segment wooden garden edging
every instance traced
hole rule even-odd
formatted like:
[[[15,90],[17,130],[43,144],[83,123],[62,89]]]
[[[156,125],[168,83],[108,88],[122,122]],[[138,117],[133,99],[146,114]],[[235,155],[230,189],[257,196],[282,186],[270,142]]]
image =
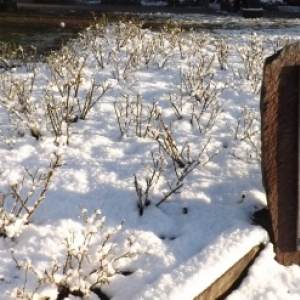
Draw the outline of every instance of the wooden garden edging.
[[[242,280],[246,275],[247,271],[254,261],[264,247],[262,244],[254,247],[243,257],[220,277],[206,289],[193,300],[208,300],[223,299],[240,284]]]

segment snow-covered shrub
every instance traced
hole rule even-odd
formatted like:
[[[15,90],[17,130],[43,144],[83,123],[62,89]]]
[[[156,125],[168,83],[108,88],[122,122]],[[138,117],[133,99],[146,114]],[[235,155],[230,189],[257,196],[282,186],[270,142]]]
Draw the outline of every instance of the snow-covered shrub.
[[[160,126],[157,128],[151,128],[149,135],[153,139],[158,142],[160,148],[164,150],[164,152],[175,164],[181,168],[184,168],[189,162],[192,158],[190,156],[190,151],[188,141],[182,146],[178,146],[175,139],[171,129],[165,122],[160,115]]]
[[[221,38],[217,40],[216,40],[215,44],[216,50],[216,54],[218,61],[220,65],[220,69],[222,70],[226,70],[228,67],[229,46],[228,42],[228,38],[225,36],[221,36]]]
[[[134,184],[137,196],[137,205],[140,215],[142,216],[145,208],[154,203],[157,207],[168,200],[174,195],[180,193],[186,179],[189,174],[200,165],[205,165],[211,161],[218,153],[215,149],[209,154],[208,151],[210,141],[209,139],[202,144],[195,156],[192,156],[193,152],[188,142],[186,142],[181,148],[177,147],[170,130],[166,127],[167,135],[162,138],[156,137],[159,149],[156,154],[151,153],[151,162],[147,165],[144,174],[134,175]],[[154,195],[153,191],[160,180],[165,183],[165,191],[160,195]]]
[[[290,36],[286,35],[283,36],[278,38],[274,40],[275,39],[268,39],[268,43],[269,42],[271,43],[273,52],[275,53],[291,43],[291,39]]]
[[[121,232],[122,224],[112,229],[107,229],[105,225],[105,217],[101,215],[101,211],[97,210],[89,216],[86,209],[82,209],[82,218],[83,224],[79,226],[74,224],[62,241],[65,246],[65,256],[61,258],[54,258],[46,269],[42,269],[38,266],[34,266],[27,260],[23,263],[18,262],[12,253],[13,258],[17,266],[24,271],[24,282],[23,287],[15,288],[10,294],[11,299],[46,299],[61,300],[66,299],[71,296],[78,297],[82,299],[97,299],[95,293],[115,275],[119,272],[120,261],[123,259],[133,258],[136,254],[132,249],[134,238],[133,236],[123,237]]]
[[[61,157],[56,153],[54,158],[50,164],[48,170],[44,171],[37,170],[32,172],[26,168],[23,173],[19,179],[18,176],[11,176],[8,180],[9,190],[5,193],[0,193],[0,236],[12,238],[18,237],[21,233],[24,225],[28,224],[37,209],[44,200],[55,171],[60,164]]]
[[[16,141],[15,134],[16,134],[14,129],[13,131],[11,128],[0,129],[0,136],[5,145],[6,145],[11,149],[12,149]]]
[[[0,236],[12,238],[18,237],[21,233],[24,225],[27,223],[27,215],[16,215],[12,213],[6,212],[2,206],[0,209]]]
[[[262,76],[262,69],[265,57],[265,49],[262,41],[260,37],[254,32],[250,37],[249,42],[245,45],[237,49],[244,66],[243,70],[239,70],[240,76],[245,79],[250,81],[252,88],[254,92],[258,92],[261,84]]]
[[[19,136],[23,136],[27,130],[32,136],[38,140],[42,137],[43,118],[41,115],[41,109],[42,101],[36,101],[34,94],[36,91],[36,79],[37,75],[35,71],[31,71],[25,78],[20,78],[16,79],[14,75],[10,73],[5,73],[2,77],[0,83],[0,103],[7,111],[10,117],[10,121],[12,125],[17,131]]]
[[[218,84],[214,79],[215,74],[212,69],[212,65],[214,61],[214,56],[210,57],[207,57],[199,53],[196,62],[190,66],[187,70],[181,71],[182,84],[181,85],[181,93],[189,96],[190,97],[189,101],[192,105],[190,121],[192,125],[196,125],[201,133],[206,133],[210,131],[215,124],[222,111],[222,103],[219,99],[219,96],[226,86],[226,83]]]
[[[120,132],[122,137],[131,136],[137,136],[143,138],[147,137],[152,124],[153,120],[156,116],[156,106],[154,102],[151,107],[142,101],[141,95],[137,94],[134,98],[129,95],[123,95],[123,100],[118,100],[114,102],[114,110]]]
[[[90,52],[88,51],[88,44],[92,39],[90,31],[82,32],[82,38],[70,45],[66,45],[58,52],[54,52],[46,58],[51,74],[51,80],[49,81],[44,101],[47,118],[49,127],[54,134],[57,140],[60,136],[65,136],[68,144],[71,133],[71,125],[79,120],[84,120],[93,107],[99,102],[111,87],[109,83],[105,81],[98,81],[87,74],[87,62],[90,57]],[[96,35],[92,40],[96,41]],[[95,48],[95,45],[91,48]]]
[[[241,118],[238,118],[237,123],[233,125],[227,125],[227,127],[230,132],[235,140],[245,145],[244,152],[234,153],[230,153],[235,157],[246,161],[250,163],[260,161],[261,157],[261,151],[260,146],[261,148],[260,137],[260,113],[256,109],[248,107],[244,107],[241,114],[242,114]]]
[[[162,153],[158,153],[154,154],[152,151],[151,156],[151,162],[147,166],[144,174],[138,178],[136,174],[134,176],[134,184],[137,196],[137,204],[140,216],[142,216],[145,208],[151,204],[151,193],[162,176],[167,166],[166,161]]]
[[[25,54],[23,48],[20,46],[15,46],[15,45],[3,42],[0,42],[0,73],[1,73],[7,70],[14,68],[19,65],[23,62],[25,58]]]

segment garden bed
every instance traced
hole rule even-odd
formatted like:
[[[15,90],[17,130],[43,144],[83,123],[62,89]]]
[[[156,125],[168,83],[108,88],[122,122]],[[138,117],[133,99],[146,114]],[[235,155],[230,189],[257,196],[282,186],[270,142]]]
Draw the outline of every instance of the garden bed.
[[[3,168],[0,179],[7,211],[2,211],[0,253],[2,270],[0,284],[7,297],[35,292],[38,297],[46,296],[75,299],[91,293],[94,300],[101,292],[109,299],[199,299],[206,297],[224,296],[258,252],[260,245],[268,242],[267,231],[252,224],[251,215],[266,203],[261,184],[259,130],[260,123],[258,102],[263,55],[269,55],[277,47],[287,42],[285,31],[270,36],[270,30],[254,35],[251,27],[245,34],[220,27],[215,31],[183,30],[179,22],[165,23],[164,31],[151,31],[140,22],[121,22],[82,32],[80,38],[48,56],[46,64],[25,63],[18,68],[7,59],[7,66],[1,69],[1,78],[5,84],[0,84],[1,102],[1,164]],[[51,20],[57,33],[68,28],[67,18]],[[276,262],[268,251],[263,260],[277,273]],[[299,277],[295,276],[281,283],[293,288]],[[277,286],[268,284],[260,287],[262,292],[271,290],[277,292]],[[254,283],[263,283],[259,277]],[[290,287],[282,291],[288,294]],[[213,22],[225,23],[223,19]],[[63,21],[67,26],[58,26]]]

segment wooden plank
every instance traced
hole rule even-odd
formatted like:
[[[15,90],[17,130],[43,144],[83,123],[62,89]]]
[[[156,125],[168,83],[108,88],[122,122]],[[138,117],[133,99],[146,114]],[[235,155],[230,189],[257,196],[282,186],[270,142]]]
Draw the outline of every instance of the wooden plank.
[[[249,268],[252,264],[264,246],[262,245],[258,245],[253,248],[242,258],[237,262],[220,277],[206,289],[193,300],[212,300],[219,299],[217,300],[225,299],[238,285],[242,280]]]

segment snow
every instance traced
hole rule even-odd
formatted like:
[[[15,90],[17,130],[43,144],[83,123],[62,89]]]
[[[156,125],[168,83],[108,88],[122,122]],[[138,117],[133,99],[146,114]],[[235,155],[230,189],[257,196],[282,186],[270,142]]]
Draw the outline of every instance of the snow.
[[[274,264],[273,258],[274,256],[272,245],[269,243],[258,258],[256,262],[250,270],[249,273],[238,290],[233,292],[227,299],[230,300],[240,299],[238,300],[251,299],[300,299],[298,280],[300,275],[300,271],[299,266],[294,265],[287,267],[278,264]],[[253,288],[254,284],[256,288]]]
[[[48,63],[38,63],[4,71],[0,76],[0,159],[2,168],[0,175],[0,194],[3,205],[0,245],[0,289],[3,299],[43,299],[56,299],[59,285],[67,287],[71,293],[65,299],[79,299],[75,292],[79,290],[89,299],[99,299],[91,289],[98,288],[112,300],[191,299],[197,296],[256,245],[263,243],[267,246],[257,259],[239,289],[231,294],[227,299],[300,299],[298,283],[300,272],[299,266],[282,267],[274,259],[274,253],[266,231],[251,222],[252,214],[266,205],[265,194],[261,182],[260,159],[260,134],[259,91],[263,60],[285,43],[299,40],[300,21],[245,20],[239,17],[210,17],[199,15],[177,16],[157,14],[157,17],[197,24],[219,24],[216,28],[208,30],[195,26],[195,30],[164,33],[138,28],[133,24],[108,24],[95,39],[91,28],[59,52],[48,58]],[[94,87],[96,91],[92,100],[99,99],[82,119],[70,124],[65,116],[61,128],[51,126],[51,119],[44,114],[49,106],[64,108],[68,105],[75,107],[68,116],[74,118],[84,111],[84,105]],[[195,101],[209,95],[212,105],[203,112]],[[171,135],[170,145],[178,149],[177,156],[160,149]],[[251,63],[252,68],[247,65],[248,49],[259,54]],[[14,206],[18,197],[26,200],[21,214]],[[216,53],[222,38],[225,42],[222,57]],[[181,168],[174,161],[179,157],[185,166]],[[199,83],[204,75],[204,95]],[[39,197],[46,185],[45,200]],[[168,199],[159,204],[169,192],[174,191]],[[77,82],[79,87],[77,95],[72,94]],[[32,123],[41,136],[32,133]],[[152,174],[153,185],[146,191]],[[62,131],[56,139],[54,129]],[[225,60],[222,69],[218,57]],[[80,81],[74,80],[76,74],[80,74]]]

